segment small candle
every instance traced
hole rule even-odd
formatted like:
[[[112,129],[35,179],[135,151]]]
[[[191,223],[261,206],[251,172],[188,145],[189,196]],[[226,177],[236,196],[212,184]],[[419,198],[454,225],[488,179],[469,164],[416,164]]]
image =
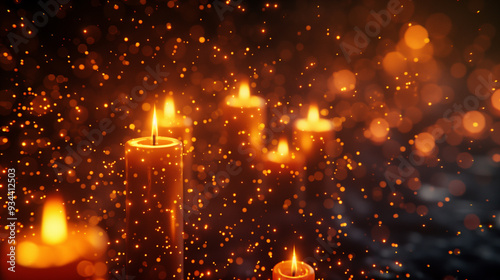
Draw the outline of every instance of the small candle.
[[[260,154],[262,147],[262,133],[265,127],[264,123],[266,114],[265,111],[265,100],[260,97],[251,95],[248,83],[241,83],[238,96],[228,96],[225,101],[222,107],[225,128],[222,139],[222,144],[227,143],[228,147],[235,153],[243,145],[250,145],[254,156]]]
[[[302,262],[297,262],[296,259],[295,250],[294,248],[292,260],[283,261],[275,265],[273,269],[273,280],[286,280],[290,279],[297,280],[314,280],[315,276],[314,269],[306,263]]]
[[[52,197],[44,204],[41,230],[39,235],[31,235],[18,242],[16,249],[16,259],[15,272],[10,272],[4,267],[5,272],[2,279],[33,279],[52,280],[83,279],[104,279],[107,274],[107,267],[104,261],[102,260],[107,247],[107,235],[103,230],[97,227],[77,227],[72,225],[68,228],[64,206],[60,198]],[[2,267],[8,262],[3,261]]]
[[[294,128],[294,136],[295,144],[305,157],[306,165],[306,170],[305,175],[306,181],[320,181],[326,176],[333,176],[333,171],[324,172],[328,160],[333,154],[338,145],[334,138],[334,124],[329,120],[320,118],[318,108],[316,104],[311,104],[309,110],[307,118],[298,119],[295,123]]]
[[[125,143],[126,175],[126,275],[134,276],[136,280],[143,279],[183,279],[183,253],[184,249],[182,208],[183,200],[182,165],[182,143],[177,139],[166,137],[157,136],[157,128],[153,125],[151,137],[143,137],[130,140]],[[153,124],[157,116],[153,115]]]
[[[328,153],[328,148],[329,142],[333,141],[334,137],[334,127],[332,122],[326,119],[320,118],[317,104],[310,104],[309,110],[307,118],[298,119],[295,123],[294,132],[295,137],[300,150],[307,154],[307,157],[312,157],[315,155],[324,155]]]
[[[277,148],[266,155],[265,168],[262,172],[266,178],[270,189],[264,190],[263,194],[258,195],[259,200],[267,199],[270,204],[275,204],[277,203],[285,209],[291,204],[291,200],[298,191],[297,184],[301,177],[299,176],[303,161],[302,156],[296,153],[290,152],[287,139],[283,136],[279,141]]]

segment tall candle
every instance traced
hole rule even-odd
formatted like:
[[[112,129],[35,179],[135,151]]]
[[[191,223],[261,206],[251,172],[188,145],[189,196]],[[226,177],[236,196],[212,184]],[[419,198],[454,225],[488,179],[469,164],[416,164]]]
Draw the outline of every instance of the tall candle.
[[[153,125],[152,137],[145,137],[128,140],[125,145],[126,171],[126,274],[137,280],[146,279],[183,279],[183,253],[184,249],[182,208],[183,200],[182,161],[182,143],[177,139],[166,137],[157,136],[157,128]],[[152,119],[155,124],[156,114]]]
[[[222,110],[225,129],[223,133],[223,140],[234,154],[240,149],[248,147],[241,147],[244,145],[251,145],[253,156],[260,154],[262,147],[262,134],[265,127],[265,120],[266,116],[265,105],[265,100],[260,97],[251,95],[248,83],[241,83],[238,96],[228,96],[222,106]]]
[[[314,269],[306,263],[302,262],[297,262],[296,259],[295,251],[294,249],[292,260],[283,261],[275,265],[273,269],[273,280],[314,280],[315,276]]]
[[[45,280],[90,279],[94,280],[105,279],[107,274],[107,267],[103,259],[107,246],[107,235],[103,230],[97,227],[80,227],[72,225],[67,226],[65,209],[61,199],[52,196],[44,205],[41,229],[39,233],[23,238],[17,242],[15,253],[15,272],[8,271],[4,264],[10,265],[6,261],[2,260],[3,279],[38,279]],[[2,252],[3,257],[9,253]]]

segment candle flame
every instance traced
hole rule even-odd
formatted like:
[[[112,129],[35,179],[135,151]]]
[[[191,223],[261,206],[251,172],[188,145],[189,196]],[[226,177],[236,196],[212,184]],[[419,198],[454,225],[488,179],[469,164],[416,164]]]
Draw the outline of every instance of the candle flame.
[[[42,230],[41,235],[43,242],[47,244],[58,244],[64,242],[67,238],[67,231],[66,214],[65,209],[62,202],[59,198],[55,198],[46,202],[43,209],[42,226]]]
[[[170,95],[165,102],[164,113],[165,118],[167,118],[173,120],[175,117],[175,106],[173,98]]]
[[[295,246],[293,249],[293,254],[291,268],[292,276],[296,276],[298,268],[297,265],[297,263],[295,251]]]
[[[308,115],[308,121],[313,122],[318,122],[319,120],[319,113],[318,106],[314,103],[310,105]]]
[[[242,99],[246,99],[250,98],[250,89],[248,83],[243,83],[240,85],[239,92],[239,97]]]
[[[289,154],[289,151],[288,142],[286,138],[283,137],[279,139],[281,140],[279,141],[277,150],[280,155],[284,156]]]
[[[154,106],[153,118],[152,123],[152,144],[155,145],[156,145],[156,137],[158,134],[158,128],[156,112],[156,106]]]

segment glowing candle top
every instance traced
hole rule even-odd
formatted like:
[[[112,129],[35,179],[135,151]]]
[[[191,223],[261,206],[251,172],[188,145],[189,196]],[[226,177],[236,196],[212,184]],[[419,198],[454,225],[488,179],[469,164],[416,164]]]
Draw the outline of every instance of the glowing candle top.
[[[268,154],[268,159],[273,162],[280,163],[288,163],[296,159],[297,159],[297,155],[289,150],[289,147],[287,139],[285,137],[281,137],[279,141],[278,146],[276,150],[274,150]]]
[[[283,261],[277,264],[273,269],[273,280],[286,280],[290,279],[301,280],[315,280],[315,274],[313,268],[307,264],[303,262],[297,262],[296,257],[295,250],[294,248],[292,260],[287,261]]]
[[[307,119],[298,119],[296,122],[296,129],[303,131],[310,131],[321,132],[333,130],[334,127],[332,122],[326,119],[320,118],[318,107],[315,103],[310,105]]]
[[[226,99],[226,103],[228,106],[235,107],[245,108],[254,107],[262,107],[266,104],[263,98],[256,96],[252,96],[250,92],[250,88],[248,83],[245,82],[240,84],[239,92],[237,96],[230,96]]]
[[[160,118],[159,125],[161,127],[187,127],[192,126],[192,119],[188,117],[177,114],[174,100],[172,96],[168,96],[166,99],[163,112],[163,116],[164,117]]]

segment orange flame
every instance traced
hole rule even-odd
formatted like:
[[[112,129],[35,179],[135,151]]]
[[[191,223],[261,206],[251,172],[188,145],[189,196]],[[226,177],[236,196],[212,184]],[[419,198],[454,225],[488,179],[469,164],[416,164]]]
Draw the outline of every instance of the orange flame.
[[[291,268],[292,276],[296,276],[298,268],[297,265],[297,263],[295,251],[295,246],[293,249],[293,254]]]
[[[175,106],[173,98],[170,95],[165,102],[164,113],[165,118],[167,118],[173,120],[175,117],[176,112],[175,111]]]
[[[317,104],[314,103],[310,105],[308,114],[308,118],[307,118],[309,122],[318,122],[320,117],[319,116],[319,112]]]
[[[281,156],[287,155],[289,154],[289,150],[288,143],[286,138],[282,137],[279,141],[277,151]]]
[[[67,238],[68,233],[67,232],[66,213],[64,208],[63,203],[60,198],[54,198],[46,202],[43,209],[42,224],[42,231],[41,233],[42,241],[47,244],[58,244],[64,242]]]
[[[248,83],[243,83],[240,85],[239,92],[239,98],[243,99],[247,99],[250,98],[250,89]]]

